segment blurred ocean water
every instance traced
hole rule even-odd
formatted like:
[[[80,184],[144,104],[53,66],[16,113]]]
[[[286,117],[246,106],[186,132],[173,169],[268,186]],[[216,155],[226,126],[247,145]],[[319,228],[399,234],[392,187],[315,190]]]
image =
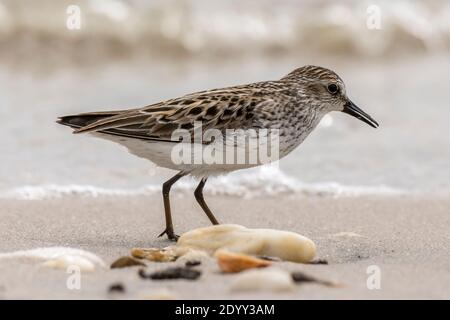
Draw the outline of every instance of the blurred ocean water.
[[[0,4],[0,46],[11,50],[2,50],[1,55],[11,59],[13,54],[19,53],[21,57],[36,54],[35,50],[43,50],[48,58],[63,60],[64,56],[89,58],[94,59],[102,55],[127,57],[136,53],[166,57],[195,56],[228,58],[245,54],[255,55],[259,54],[276,56],[298,52],[302,54],[320,53],[336,55],[361,55],[371,57],[410,52],[425,52],[450,49],[450,3],[445,0],[415,1],[404,0],[392,1],[385,0],[371,1],[348,0],[344,1],[253,0],[249,1],[231,0],[210,1],[206,0],[155,0],[151,1],[135,0],[81,0],[76,2],[80,15],[80,29],[70,31],[66,27],[73,0],[42,0],[38,1],[16,0],[3,0]],[[380,32],[374,32],[374,20],[378,16]]]
[[[0,194],[8,194],[15,188],[27,192],[38,192],[31,185],[53,193],[61,186],[61,193],[82,192],[83,186],[100,187],[88,190],[150,190],[173,173],[128,155],[122,147],[86,136],[73,136],[68,129],[53,123],[57,116],[69,113],[142,106],[195,91],[238,84],[279,78],[298,66],[309,64],[321,65],[335,70],[346,82],[348,96],[381,123],[381,127],[375,130],[344,114],[331,114],[300,148],[280,162],[280,171],[255,170],[245,174],[236,171],[230,179],[218,179],[210,190],[218,193],[222,186],[231,188],[230,194],[261,188],[266,193],[312,191],[338,193],[349,190],[384,191],[395,189],[450,194],[450,110],[449,106],[450,60],[450,1],[344,1],[339,3],[324,1],[126,1],[77,1],[81,14],[81,29],[69,30],[66,26],[68,1],[3,1],[0,7]],[[380,30],[367,28],[368,7],[374,5],[381,11]]]

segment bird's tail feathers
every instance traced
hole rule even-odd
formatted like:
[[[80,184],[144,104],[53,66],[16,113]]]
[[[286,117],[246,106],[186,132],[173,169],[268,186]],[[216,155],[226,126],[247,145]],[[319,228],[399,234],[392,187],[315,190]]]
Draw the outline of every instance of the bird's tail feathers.
[[[97,112],[85,113],[74,115],[62,116],[58,118],[57,123],[68,126],[74,129],[74,133],[79,133],[93,131],[97,131],[103,129],[105,129],[111,125],[116,125],[117,116],[123,115],[128,110],[121,110],[119,111],[109,111]]]

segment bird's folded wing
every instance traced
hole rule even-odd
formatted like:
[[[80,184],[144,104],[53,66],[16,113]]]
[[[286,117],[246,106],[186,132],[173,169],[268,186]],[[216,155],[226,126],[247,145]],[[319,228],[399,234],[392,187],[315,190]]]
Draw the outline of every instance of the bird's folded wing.
[[[99,132],[125,136],[135,138],[142,138],[173,141],[172,134],[176,129],[185,129],[193,135],[194,127],[200,124],[202,132],[209,129],[217,129],[223,131],[227,129],[244,129],[257,126],[254,121],[254,113],[263,111],[277,105],[277,98],[265,90],[250,89],[235,87],[236,88],[214,90],[201,92],[162,102],[138,109],[126,110],[107,116],[112,113],[105,112],[106,117],[102,117],[98,120],[76,129],[74,133],[93,132]],[[101,116],[102,113],[87,113],[77,116]]]

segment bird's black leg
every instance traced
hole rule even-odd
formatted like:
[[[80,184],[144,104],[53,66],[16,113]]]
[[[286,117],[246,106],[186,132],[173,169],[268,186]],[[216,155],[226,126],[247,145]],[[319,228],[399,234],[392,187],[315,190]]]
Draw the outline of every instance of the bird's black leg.
[[[199,204],[203,210],[206,214],[213,225],[218,225],[219,223],[207,205],[204,199],[203,194],[203,190],[205,183],[206,185],[207,178],[203,178],[200,182],[194,193],[196,199]]]
[[[159,236],[160,237],[167,233],[169,240],[177,241],[178,237],[174,232],[174,228],[173,226],[171,212],[169,195],[172,185],[185,175],[185,174],[181,172],[176,175],[164,183],[162,188],[163,200],[165,212],[166,228]]]

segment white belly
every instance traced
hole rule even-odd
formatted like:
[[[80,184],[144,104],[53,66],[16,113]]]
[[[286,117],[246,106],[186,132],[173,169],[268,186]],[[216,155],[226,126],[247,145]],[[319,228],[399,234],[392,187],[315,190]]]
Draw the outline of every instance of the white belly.
[[[244,152],[247,159],[249,153],[238,146],[227,146],[223,147],[223,143],[219,141],[216,145],[210,144],[211,145],[157,141],[131,138],[95,132],[91,134],[96,137],[112,141],[125,146],[131,154],[149,160],[158,166],[178,171],[182,171],[197,177],[215,176],[225,174],[229,172],[261,165],[261,163],[244,161],[245,162],[233,161],[227,161],[226,157],[223,153],[225,149],[228,155],[232,152],[236,155],[235,159]],[[210,157],[211,151],[214,147],[214,157]],[[223,161],[216,161],[222,157]]]

